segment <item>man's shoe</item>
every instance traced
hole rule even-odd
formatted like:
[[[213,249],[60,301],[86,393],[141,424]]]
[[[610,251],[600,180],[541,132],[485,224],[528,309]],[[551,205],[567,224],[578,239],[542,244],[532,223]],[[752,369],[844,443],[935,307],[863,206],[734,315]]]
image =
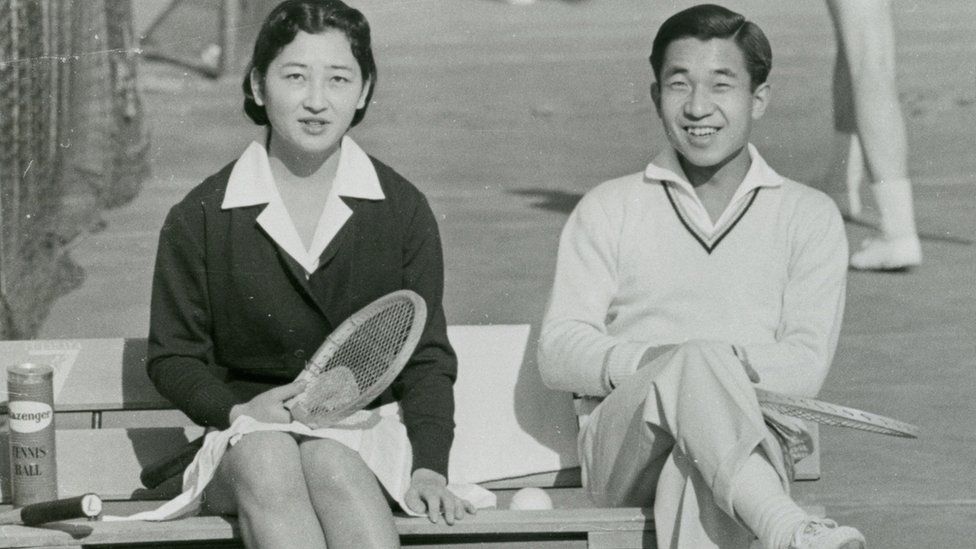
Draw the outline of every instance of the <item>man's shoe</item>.
[[[836,522],[829,519],[821,519],[817,518],[802,523],[797,529],[790,544],[788,549],[865,549],[866,545],[865,538],[857,529],[846,526],[838,526]]]
[[[908,236],[892,239],[866,240],[862,245],[861,249],[853,254],[850,259],[850,266],[857,270],[892,271],[903,270],[917,266],[921,263],[922,258],[920,242],[917,236]]]

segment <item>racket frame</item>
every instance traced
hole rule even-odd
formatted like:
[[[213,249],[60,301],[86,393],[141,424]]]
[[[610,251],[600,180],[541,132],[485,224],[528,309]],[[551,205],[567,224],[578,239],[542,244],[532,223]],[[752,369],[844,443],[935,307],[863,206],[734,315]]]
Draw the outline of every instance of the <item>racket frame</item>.
[[[845,427],[904,438],[917,438],[919,433],[918,427],[892,418],[811,398],[794,396],[756,388],[756,392],[760,407],[772,409],[783,414],[827,425]]]
[[[327,371],[328,362],[357,331],[371,318],[398,303],[409,302],[413,311],[411,323],[405,340],[387,368],[369,387],[360,390],[360,397],[324,414],[312,414],[305,405],[305,392],[287,401],[285,406],[290,410],[294,419],[313,428],[325,427],[336,424],[364,407],[381,395],[410,360],[426,326],[427,308],[424,299],[414,291],[404,289],[392,292],[373,301],[349,317],[326,338],[306,364],[302,372],[297,376],[296,381],[307,381],[311,384],[316,377]]]

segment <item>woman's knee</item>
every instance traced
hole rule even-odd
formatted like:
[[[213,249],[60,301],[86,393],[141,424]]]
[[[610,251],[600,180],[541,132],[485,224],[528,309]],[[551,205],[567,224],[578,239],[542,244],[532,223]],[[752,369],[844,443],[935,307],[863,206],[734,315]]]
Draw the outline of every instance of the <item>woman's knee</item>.
[[[258,498],[270,505],[295,500],[295,490],[304,489],[305,485],[297,442],[290,434],[278,432],[257,432],[247,434],[227,452],[221,465],[227,467],[222,473],[232,487],[239,503],[245,503],[250,499]]]
[[[332,497],[339,497],[361,493],[365,483],[375,484],[376,480],[371,471],[357,452],[338,442],[327,439],[310,439],[302,442],[300,446],[301,458],[307,484],[313,493],[328,493]]]

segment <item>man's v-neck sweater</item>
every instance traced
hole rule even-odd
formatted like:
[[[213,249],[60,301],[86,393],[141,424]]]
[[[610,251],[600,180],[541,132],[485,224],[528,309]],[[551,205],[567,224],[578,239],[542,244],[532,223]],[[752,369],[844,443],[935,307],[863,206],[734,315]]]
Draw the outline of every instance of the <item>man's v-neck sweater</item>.
[[[646,171],[606,182],[587,193],[570,216],[562,232],[553,289],[541,333],[540,365],[544,379],[551,387],[601,397],[638,368],[645,352],[651,347],[704,339],[739,345],[762,378],[760,386],[792,394],[811,395],[819,391],[835,350],[842,316],[846,285],[847,245],[842,220],[833,202],[824,194],[776,174],[751,146],[752,164],[736,196],[715,225],[701,221],[708,216],[683,176],[672,150],[660,154]]]

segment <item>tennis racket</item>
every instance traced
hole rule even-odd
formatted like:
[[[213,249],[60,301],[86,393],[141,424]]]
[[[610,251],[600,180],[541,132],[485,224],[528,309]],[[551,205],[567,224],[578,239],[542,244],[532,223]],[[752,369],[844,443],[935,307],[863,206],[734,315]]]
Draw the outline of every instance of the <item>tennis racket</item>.
[[[0,513],[0,525],[11,524],[21,524],[27,526],[32,526],[46,523],[79,518],[95,519],[100,515],[102,508],[102,500],[97,494],[89,493],[80,496],[31,504],[6,512]]]
[[[167,456],[160,460],[149,464],[140,472],[140,480],[146,488],[153,489],[159,486],[171,478],[181,475],[192,462],[200,449],[203,445],[205,437],[201,436],[184,446],[178,454]]]
[[[917,438],[920,430],[916,426],[887,417],[814,399],[786,395],[756,388],[756,392],[761,408],[771,409],[790,416],[827,425],[852,428],[875,433],[906,438]]]
[[[419,341],[426,323],[427,313],[425,301],[411,290],[399,290],[379,298],[350,316],[327,337],[295,380],[307,383],[304,391],[285,403],[294,419],[314,429],[337,424],[376,399],[394,380],[409,360]],[[182,472],[193,460],[202,443],[202,438],[192,442],[178,454],[147,466],[140,475],[143,484],[151,489]]]
[[[304,392],[285,403],[295,419],[314,429],[335,424],[364,407],[376,398],[391,384],[410,358],[422,334],[426,321],[426,304],[420,296],[409,290],[399,290],[379,298],[351,316],[329,335],[309,361],[297,380],[307,382]]]

